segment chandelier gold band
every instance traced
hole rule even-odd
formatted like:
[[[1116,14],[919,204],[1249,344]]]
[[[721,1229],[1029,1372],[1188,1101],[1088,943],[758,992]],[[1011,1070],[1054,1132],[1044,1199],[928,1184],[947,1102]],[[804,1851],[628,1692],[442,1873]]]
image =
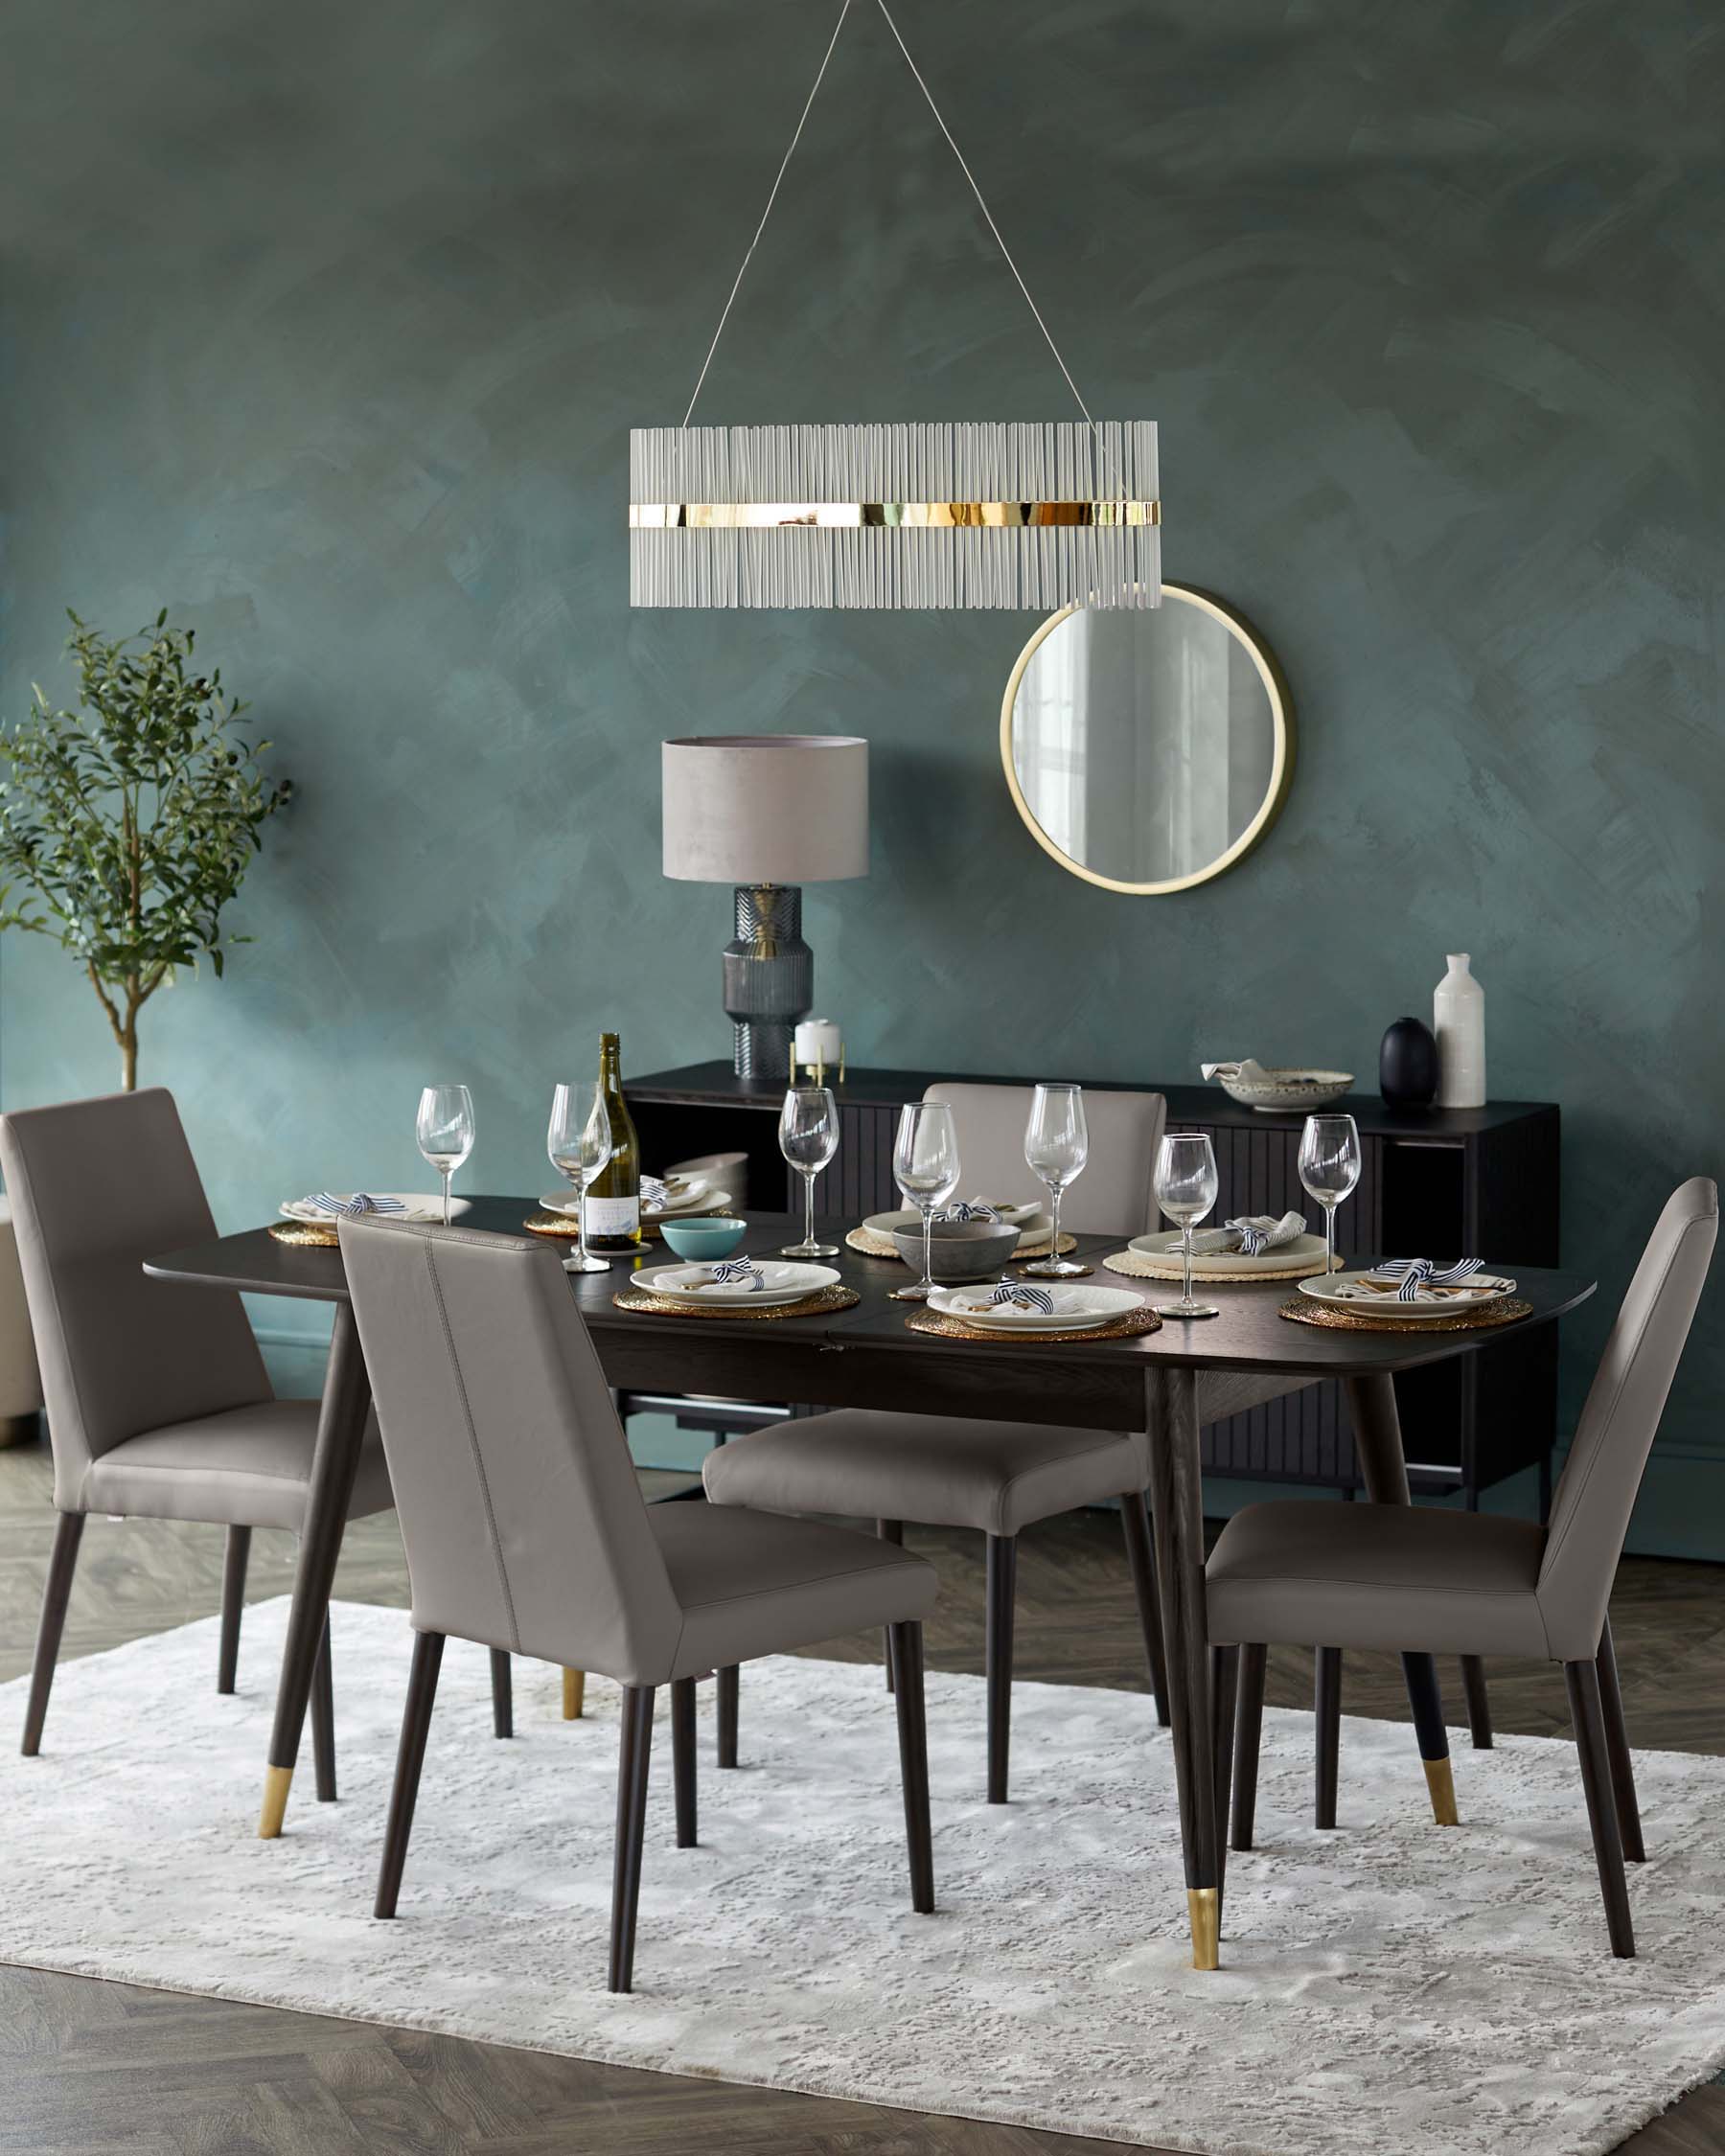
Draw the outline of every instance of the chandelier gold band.
[[[740,503],[631,503],[629,522],[632,529],[731,529],[871,527],[905,529],[1095,527],[1110,528],[1159,526],[1162,521],[1160,500],[1044,501],[1013,501]]]

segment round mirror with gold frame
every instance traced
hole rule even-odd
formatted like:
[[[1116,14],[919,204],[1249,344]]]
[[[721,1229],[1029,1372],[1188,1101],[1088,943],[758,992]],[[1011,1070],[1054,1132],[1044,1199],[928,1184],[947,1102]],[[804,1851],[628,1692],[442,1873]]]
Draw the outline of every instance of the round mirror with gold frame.
[[[1247,619],[1218,598],[1195,587],[1164,583],[1161,608],[1140,610],[1067,607],[1041,624],[1014,666],[1002,703],[1000,747],[1007,783],[1020,814],[1040,845],[1071,873],[1111,890],[1158,895],[1186,889],[1225,873],[1256,845],[1280,810],[1291,776],[1295,728],[1288,689],[1274,655]]]

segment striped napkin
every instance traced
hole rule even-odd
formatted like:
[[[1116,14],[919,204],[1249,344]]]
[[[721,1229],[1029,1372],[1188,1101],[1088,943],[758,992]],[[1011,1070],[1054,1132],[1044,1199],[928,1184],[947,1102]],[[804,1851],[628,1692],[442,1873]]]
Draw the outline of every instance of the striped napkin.
[[[716,1262],[705,1269],[705,1278],[696,1284],[696,1292],[702,1293],[718,1288],[733,1289],[742,1288],[751,1292],[762,1292],[765,1287],[765,1273],[759,1266],[746,1256]]]
[[[1461,1259],[1445,1269],[1439,1269],[1435,1261],[1423,1258],[1382,1261],[1371,1269],[1371,1277],[1399,1281],[1396,1299],[1403,1302],[1416,1301],[1423,1287],[1439,1288],[1454,1285],[1483,1271],[1484,1261],[1478,1258]]]
[[[1272,1216],[1243,1216],[1229,1220],[1223,1227],[1193,1234],[1191,1247],[1194,1254],[1216,1254],[1230,1250],[1252,1256],[1280,1247],[1306,1233],[1306,1219],[1299,1211],[1289,1211],[1278,1219]]]
[[[366,1214],[402,1215],[407,1208],[397,1199],[357,1192],[344,1199],[326,1192],[311,1194],[304,1203],[313,1211],[331,1218],[356,1218]]]
[[[932,1216],[936,1221],[951,1223],[973,1222],[998,1222],[1001,1217],[997,1207],[980,1198],[968,1201],[957,1201]]]
[[[1009,1275],[1004,1275],[987,1298],[987,1306],[1010,1305],[1023,1310],[1052,1314],[1054,1307],[1052,1293],[1023,1278]]]

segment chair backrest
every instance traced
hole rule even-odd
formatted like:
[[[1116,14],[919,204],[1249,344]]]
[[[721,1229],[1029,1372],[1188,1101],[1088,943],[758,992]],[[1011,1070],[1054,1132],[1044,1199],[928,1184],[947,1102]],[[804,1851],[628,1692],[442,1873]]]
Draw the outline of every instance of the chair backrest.
[[[530,1239],[391,1221],[342,1221],[339,1237],[407,1556],[415,1626],[632,1682],[659,1682],[675,1650],[682,1619],[641,1498],[623,1430],[557,1250]]]
[[[1159,1218],[1152,1188],[1155,1162],[1165,1121],[1165,1100],[1160,1093],[1087,1090],[1083,1096],[1091,1146],[1087,1167],[1062,1197],[1062,1229],[1076,1233],[1138,1235],[1155,1227]],[[1024,1160],[1024,1137],[1034,1093],[1034,1087],[944,1082],[928,1087],[924,1099],[944,1101],[953,1106],[962,1170],[959,1194],[1012,1200],[1034,1196],[1042,1187]]]
[[[273,1392],[239,1295],[150,1279],[141,1269],[146,1258],[215,1238],[215,1224],[172,1096],[162,1088],[9,1113],[0,1118],[0,1150],[40,1367],[55,1464],[55,1503],[64,1511],[82,1511],[88,1466],[116,1444],[156,1428],[271,1398]]]
[[[1675,1191],[1659,1217],[1613,1326],[1581,1415],[1553,1502],[1537,1593],[1552,1651],[1556,1660],[1590,1660],[1598,1649],[1612,1584],[1644,1468],[1710,1266],[1717,1231],[1718,1193],[1714,1181],[1693,1177]]]

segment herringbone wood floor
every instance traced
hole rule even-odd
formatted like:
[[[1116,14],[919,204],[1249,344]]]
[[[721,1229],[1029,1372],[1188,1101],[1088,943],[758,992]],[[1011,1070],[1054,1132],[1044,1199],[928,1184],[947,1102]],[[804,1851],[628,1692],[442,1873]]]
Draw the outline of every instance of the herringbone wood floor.
[[[789,2156],[1108,2156],[1113,2145],[683,2078],[271,2009],[0,1967],[0,2156],[564,2156],[571,2151],[746,2151]],[[1717,1681],[1725,1621],[1725,1573],[1712,1567],[1628,1560],[1613,1608],[1632,1738],[1638,1744],[1725,1754],[1725,1714]],[[1025,1535],[1019,1565],[1019,1668],[1024,1676],[1141,1689],[1142,1676],[1130,1588],[1115,1521],[1078,1514]],[[220,1534],[162,1524],[92,1522],[85,1538],[64,1652],[79,1656],[214,1612],[219,1600]],[[0,1680],[26,1669],[52,1528],[46,1450],[33,1446],[0,1456]],[[938,1561],[946,1588],[928,1640],[936,1667],[981,1669],[981,1551],[969,1537],[911,1529],[910,1541]],[[1623,2146],[1635,2156],[1718,2156],[1725,2151],[1725,2087],[1700,2089]],[[336,1588],[349,1598],[404,1604],[405,1579],[394,1520],[386,1516],[351,1531]],[[1497,1663],[1491,1673],[1499,1727],[1544,1734],[1567,1730],[1562,1677],[1544,1666]],[[1346,1702],[1350,1711],[1404,1716],[1399,1671],[1391,1658],[1348,1657]],[[292,1548],[287,1536],[257,1536],[249,1591],[260,1599],[290,1587]],[[1309,1657],[1273,1657],[1269,1697],[1279,1704],[1309,1704]],[[873,1637],[822,1647],[822,1654],[877,1658]]]

